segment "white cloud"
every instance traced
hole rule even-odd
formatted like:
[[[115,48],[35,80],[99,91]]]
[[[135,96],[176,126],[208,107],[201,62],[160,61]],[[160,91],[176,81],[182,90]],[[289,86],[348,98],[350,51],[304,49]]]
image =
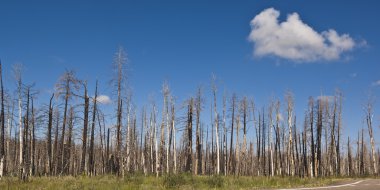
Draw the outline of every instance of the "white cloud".
[[[311,62],[321,60],[327,60],[327,61],[339,59],[342,53],[353,49],[356,45],[354,40],[347,34],[339,35],[335,30],[331,29],[319,33],[302,21],[297,13],[289,14],[286,20],[287,21],[279,22],[278,18],[281,13],[273,8],[268,8],[257,15],[250,21],[251,31],[248,38],[249,41],[254,43],[254,56],[261,56],[272,55],[298,62]]]
[[[351,73],[350,76],[352,78],[356,78],[357,77],[357,73]]]
[[[374,82],[373,81],[372,86],[380,86],[380,80],[378,80]]]
[[[97,98],[97,102],[98,102],[102,104],[110,104],[112,102],[109,96],[105,95],[99,95]]]

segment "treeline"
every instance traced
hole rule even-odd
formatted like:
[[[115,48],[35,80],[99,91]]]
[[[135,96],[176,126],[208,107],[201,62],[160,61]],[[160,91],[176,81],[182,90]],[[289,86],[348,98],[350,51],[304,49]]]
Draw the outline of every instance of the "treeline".
[[[0,67],[1,90],[0,137],[0,176],[16,176],[25,181],[29,176],[96,175],[111,174],[122,176],[137,173],[160,176],[185,172],[197,175],[275,176],[290,176],[309,177],[377,175],[380,162],[379,151],[375,146],[373,134],[373,103],[369,101],[365,110],[366,130],[360,129],[356,138],[342,139],[343,128],[342,118],[343,94],[338,90],[334,96],[309,98],[308,107],[303,116],[303,121],[296,121],[293,94],[287,91],[282,102],[276,98],[263,107],[257,107],[252,98],[233,95],[228,98],[225,94],[220,101],[214,75],[209,93],[211,101],[206,103],[202,87],[197,89],[194,96],[183,102],[177,103],[166,82],[162,87],[162,105],[159,109],[154,100],[148,105],[137,108],[127,90],[126,53],[120,48],[115,54],[113,82],[115,91],[116,107],[112,117],[112,126],[101,109],[97,83],[96,81],[94,96],[89,96],[87,81],[76,78],[75,71],[65,71],[58,81],[48,103],[38,108],[33,104],[38,95],[33,85],[27,85],[22,79],[22,70],[19,65],[13,68],[17,87],[13,93],[4,89],[1,62]],[[370,142],[364,140],[369,136]]]

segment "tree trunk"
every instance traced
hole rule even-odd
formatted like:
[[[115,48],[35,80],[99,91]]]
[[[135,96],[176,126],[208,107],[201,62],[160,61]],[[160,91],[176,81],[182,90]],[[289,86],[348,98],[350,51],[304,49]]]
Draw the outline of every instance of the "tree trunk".
[[[73,164],[72,161],[72,156],[73,158],[72,151],[73,147],[72,146],[72,141],[74,120],[74,109],[71,105],[69,112],[69,119],[68,128],[69,126],[67,141],[67,145],[66,149],[67,151],[67,155],[65,159],[66,161],[65,169],[65,173],[72,175],[73,175],[73,172],[71,170]]]
[[[192,166],[192,130],[193,112],[193,98],[191,98],[188,104],[187,129],[187,142],[188,140],[187,149],[187,156],[185,170],[186,172],[190,172],[191,174]]]
[[[294,169],[293,144],[293,140],[292,138],[293,134],[292,130],[293,122],[292,123],[293,115],[293,98],[290,92],[289,91],[286,95],[287,105],[287,112],[288,118],[287,118],[289,134],[288,147],[288,159],[290,163],[289,168],[290,166],[290,175],[293,176],[294,176]]]
[[[86,162],[87,146],[88,127],[88,123],[89,119],[88,117],[89,113],[89,99],[87,89],[87,83],[85,83],[84,86],[84,119],[83,124],[82,143],[82,153],[81,158],[80,173],[84,173],[84,174],[88,173],[85,171]]]
[[[52,162],[53,158],[52,155],[52,136],[53,114],[53,110],[52,101],[54,97],[54,93],[53,93],[50,99],[49,104],[48,121],[48,126],[47,141],[47,145],[48,161],[48,174],[51,175],[52,175]]]
[[[235,111],[235,107],[236,97],[234,94],[232,97],[232,109],[231,124],[231,128],[230,145],[229,161],[228,163],[229,167],[229,171],[234,171],[234,168],[232,168],[233,157],[232,153],[233,155],[233,139],[234,127],[234,123],[235,115],[234,117]]]
[[[377,169],[375,151],[375,143],[373,135],[373,130],[372,123],[373,113],[372,106],[373,106],[372,102],[369,101],[367,104],[366,109],[366,121],[368,129],[370,139],[371,147],[371,162],[373,173],[374,174],[376,175],[377,173]]]
[[[219,143],[219,133],[218,128],[219,120],[217,111],[216,94],[217,89],[215,84],[214,83],[216,81],[213,81],[213,90],[214,105],[215,125],[215,129],[216,145],[217,163],[216,170],[216,174],[219,175],[220,171],[220,164]]]
[[[93,101],[93,106],[91,130],[90,142],[89,159],[89,171],[90,175],[94,175],[95,171],[95,162],[94,145],[94,137],[96,117],[97,105],[97,94],[98,82],[96,82],[95,95],[95,97]]]
[[[201,90],[199,87],[196,103],[196,150],[195,175],[199,175],[197,174],[201,173],[202,167],[202,157],[201,146],[200,131],[200,122],[201,104]]]
[[[0,145],[0,177],[6,175],[6,164],[7,166],[6,160],[5,143],[5,126],[4,101],[4,92],[3,83],[2,68],[1,59],[0,62],[0,70],[1,96],[1,107],[0,122],[1,126]]]

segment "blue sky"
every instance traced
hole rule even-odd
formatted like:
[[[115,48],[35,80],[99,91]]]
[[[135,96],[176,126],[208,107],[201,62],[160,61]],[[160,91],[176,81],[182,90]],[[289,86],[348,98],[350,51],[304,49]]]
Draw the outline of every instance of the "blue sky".
[[[224,89],[229,94],[235,93],[254,97],[258,106],[268,105],[272,96],[282,99],[286,90],[291,90],[295,96],[297,117],[303,117],[309,96],[332,95],[336,88],[342,89],[345,97],[343,118],[346,132],[353,135],[363,125],[363,106],[370,90],[374,96],[379,96],[380,88],[379,64],[380,52],[380,27],[378,23],[380,3],[375,1],[209,1],[16,1],[1,0],[0,5],[0,56],[5,72],[6,88],[13,90],[13,80],[10,72],[12,64],[21,63],[25,65],[24,80],[26,84],[36,82],[36,88],[40,90],[39,103],[47,103],[47,98],[58,78],[66,69],[74,69],[80,79],[87,79],[92,91],[96,79],[100,79],[100,92],[113,98],[109,82],[112,77],[112,61],[114,53],[120,45],[126,49],[130,69],[129,82],[133,90],[135,103],[139,106],[148,103],[149,96],[154,95],[158,103],[161,104],[160,88],[164,80],[168,81],[174,95],[181,101],[195,94],[197,86],[204,85],[206,100],[210,101],[210,93],[209,85],[212,72],[218,77],[219,95],[220,100]],[[250,33],[254,30],[249,23],[255,18],[267,23],[268,14],[257,18],[260,13],[271,13],[272,19],[276,19],[278,25],[276,34],[269,28],[262,27],[264,33],[251,38]],[[287,29],[280,24],[288,22],[287,17],[294,13],[298,14],[298,25],[291,25]],[[374,122],[376,129],[380,122],[379,101],[376,102]],[[285,57],[280,54],[293,48],[304,58],[289,56]],[[339,42],[328,41],[329,30],[336,30]],[[261,47],[274,36],[278,37],[267,47]],[[309,41],[312,37],[322,38],[323,42]],[[327,53],[337,49],[337,54],[328,57]],[[320,45],[326,46],[326,51],[319,52]],[[305,38],[289,33],[304,34]],[[263,53],[257,53],[259,48],[264,48]],[[304,26],[308,26],[310,31],[304,31]],[[104,110],[113,110],[111,105]],[[272,16],[277,12],[278,18]]]

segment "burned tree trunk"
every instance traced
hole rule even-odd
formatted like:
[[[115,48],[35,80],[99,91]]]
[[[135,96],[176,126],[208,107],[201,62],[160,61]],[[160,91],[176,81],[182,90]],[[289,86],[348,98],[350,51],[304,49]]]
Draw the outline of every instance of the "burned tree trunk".
[[[234,127],[235,111],[235,107],[236,97],[234,94],[232,97],[232,109],[231,124],[231,128],[230,145],[230,149],[228,165],[229,165],[229,171],[234,171],[233,164],[233,139]]]
[[[88,129],[88,125],[89,117],[88,119],[89,109],[89,98],[87,94],[87,83],[84,83],[84,116],[83,125],[82,144],[82,153],[81,158],[80,173],[86,173],[85,169],[86,163],[87,144]]]
[[[50,99],[49,105],[48,118],[48,124],[47,141],[47,145],[48,161],[48,171],[49,175],[52,175],[53,158],[52,155],[52,136],[53,114],[53,110],[52,101],[54,97],[54,93],[53,93]]]
[[[1,59],[0,61],[0,70],[1,96],[1,105],[0,122],[1,126],[0,143],[0,177],[6,175],[6,168],[7,164],[5,148],[5,123],[4,104],[4,94],[3,81],[2,68]]]
[[[188,105],[187,122],[187,149],[186,147],[187,151],[186,156],[187,157],[186,162],[185,171],[187,172],[191,172],[192,168],[192,130],[193,112],[193,99],[192,97],[189,101]]]
[[[294,177],[295,171],[294,164],[293,139],[292,137],[293,135],[292,129],[293,125],[293,120],[292,122],[293,116],[293,105],[294,107],[293,97],[291,93],[289,91],[286,95],[287,107],[287,120],[289,133],[288,140],[288,159],[290,163],[288,167],[289,173],[287,173]]]
[[[311,155],[311,176],[314,177],[316,176],[316,168],[315,153],[314,136],[314,127],[313,129],[314,123],[314,101],[312,97],[310,97],[309,100],[309,113],[310,131],[311,137],[310,141],[311,141],[310,145]]]
[[[96,82],[95,95],[95,97],[93,101],[93,106],[91,130],[90,142],[89,157],[89,171],[90,175],[94,175],[95,171],[95,162],[94,145],[94,136],[96,119],[97,103],[97,94],[98,82]]]
[[[369,100],[365,108],[366,116],[366,121],[368,129],[369,137],[370,137],[371,151],[371,165],[373,174],[377,175],[377,166],[375,152],[375,144],[373,130],[372,124],[373,112],[373,104],[371,100]]]
[[[318,105],[317,122],[317,151],[316,149],[317,155],[317,168],[316,168],[318,172],[318,177],[322,176],[322,140],[322,121],[323,123],[322,119],[323,105],[321,100],[318,100]]]
[[[72,161],[72,148],[73,150],[72,144],[74,119],[74,108],[71,106],[69,110],[69,115],[68,130],[67,143],[66,150],[63,150],[68,152],[64,154],[67,155],[65,159],[66,160],[65,163],[66,163],[64,169],[65,173],[72,175],[73,175],[72,171],[71,170],[73,164]]]
[[[201,133],[200,126],[200,114],[202,110],[201,109],[201,88],[198,88],[198,92],[196,102],[196,152],[195,173],[196,175],[202,172],[202,145],[200,137]]]
[[[126,54],[122,47],[119,47],[119,48],[114,58],[114,63],[116,75],[115,74],[116,79],[117,93],[117,111],[116,115],[117,119],[116,130],[116,170],[117,174],[120,175],[121,169],[120,163],[121,161],[121,156],[122,136],[121,132],[122,122],[122,100],[121,95],[123,88],[123,83],[124,83],[126,79],[124,69],[125,71],[126,59]]]
[[[216,169],[216,174],[219,174],[220,172],[220,156],[219,139],[219,121],[219,117],[217,111],[216,95],[217,89],[215,82],[215,76],[213,76],[212,87],[214,101],[214,105],[215,125],[214,123],[215,127],[216,147],[216,157],[217,155],[216,162],[217,160]]]

